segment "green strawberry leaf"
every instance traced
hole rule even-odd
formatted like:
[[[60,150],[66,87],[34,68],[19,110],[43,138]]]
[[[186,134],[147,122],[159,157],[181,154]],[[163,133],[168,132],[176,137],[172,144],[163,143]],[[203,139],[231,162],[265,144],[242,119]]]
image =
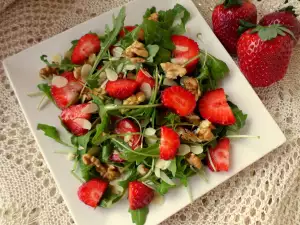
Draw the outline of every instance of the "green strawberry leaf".
[[[272,24],[274,25],[265,26],[261,26],[259,25],[250,32],[253,33],[258,33],[258,34],[262,41],[266,41],[271,40],[275,38],[279,35],[284,36],[286,35],[286,33],[290,35],[294,39],[296,39],[292,31],[280,24]]]
[[[234,6],[239,6],[243,4],[244,0],[225,0],[223,4],[225,8],[228,8]]]

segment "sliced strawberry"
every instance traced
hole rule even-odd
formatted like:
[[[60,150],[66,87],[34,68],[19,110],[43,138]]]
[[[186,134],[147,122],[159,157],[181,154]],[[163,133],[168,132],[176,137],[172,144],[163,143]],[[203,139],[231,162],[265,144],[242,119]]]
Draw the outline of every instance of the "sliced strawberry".
[[[124,26],[124,28],[120,31],[119,36],[121,38],[122,38],[126,35],[125,30],[128,32],[132,32],[136,27],[137,26]],[[143,29],[140,29],[138,36],[139,41],[140,40],[144,40],[144,33]]]
[[[174,49],[172,53],[173,55],[173,60],[177,62],[174,62],[178,64],[182,64],[186,61],[187,61],[196,56],[200,53],[200,50],[198,44],[193,40],[185,36],[177,35],[173,35],[172,38],[172,42],[173,42],[175,46],[175,51]],[[199,58],[198,58],[189,63],[186,67],[188,73],[192,72],[195,68],[199,60]]]
[[[122,163],[126,161],[120,157],[120,153],[118,151],[114,151],[111,155],[109,159],[114,162],[118,163]]]
[[[139,85],[136,81],[128,79],[119,79],[115,81],[108,81],[106,85],[106,91],[111,97],[123,100],[129,97],[134,94],[137,89],[138,89]]]
[[[219,124],[224,125],[230,125],[234,124],[236,120],[234,115],[229,105],[228,105],[224,89],[221,88],[205,93],[199,101],[199,111],[202,117],[209,120],[210,122]]]
[[[229,157],[230,153],[229,154],[230,146],[230,141],[228,138],[224,138],[220,140],[215,148],[211,148],[209,149],[208,154],[207,163],[210,170],[214,172],[221,171],[228,171],[230,163],[229,161]]]
[[[86,59],[92,54],[94,53],[98,53],[100,50],[100,41],[97,35],[95,34],[87,34],[83,36],[82,36],[79,40],[73,51],[72,55],[71,60],[74,64],[83,64]]]
[[[118,134],[122,134],[129,133],[130,137],[128,141],[127,139],[129,138],[125,136],[122,136],[122,137],[128,144],[133,150],[137,148],[141,145],[141,138],[139,134],[136,134],[130,135],[130,133],[136,133],[140,132],[140,130],[139,128],[132,120],[128,119],[122,119],[117,123],[115,128],[114,133]]]
[[[196,102],[195,97],[192,93],[180,86],[171,86],[173,87],[166,88],[162,93],[162,102],[165,107],[172,109],[178,114],[181,116],[186,116],[192,113],[194,110],[196,106]]]
[[[80,200],[86,204],[94,208],[98,205],[102,197],[108,186],[108,182],[102,181],[101,179],[95,178],[96,179],[92,179],[85,183],[80,186],[77,193]]]
[[[179,135],[172,129],[164,126],[162,127],[161,128],[161,139],[159,148],[160,150],[160,158],[165,160],[169,160],[173,159],[176,155],[179,147],[180,145],[180,140]]]
[[[151,75],[146,71],[142,69],[141,68],[137,74],[136,79],[136,81],[140,84],[138,85],[142,85],[144,83],[148,83],[152,89],[155,85],[155,81]]]
[[[73,72],[65,72],[59,76],[53,78],[51,88],[51,94],[56,104],[59,108],[63,109],[67,107],[72,104],[76,103],[78,97],[81,90],[83,86],[80,82],[80,81],[75,78],[73,74]],[[59,82],[55,81],[59,79],[60,80]]]
[[[133,210],[139,209],[144,207],[150,204],[154,197],[154,192],[152,189],[145,185],[141,182],[137,181],[134,181],[129,183],[128,192],[128,197],[130,209]]]
[[[60,117],[62,122],[69,131],[73,134],[77,136],[85,135],[88,131],[87,127],[82,124],[82,122],[84,122],[88,124],[91,117],[91,113],[86,113],[85,110],[89,103],[85,103],[85,104],[74,105],[67,108],[62,111]]]

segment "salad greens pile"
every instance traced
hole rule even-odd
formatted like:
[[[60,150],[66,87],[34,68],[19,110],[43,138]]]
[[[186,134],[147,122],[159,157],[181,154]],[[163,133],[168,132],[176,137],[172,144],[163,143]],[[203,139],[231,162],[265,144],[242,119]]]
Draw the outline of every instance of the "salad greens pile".
[[[91,126],[84,135],[72,135],[70,141],[61,140],[58,130],[51,125],[39,124],[37,129],[43,131],[45,135],[72,150],[70,152],[75,165],[71,172],[83,183],[95,178],[106,179],[109,184],[98,205],[99,207],[110,208],[125,196],[130,182],[139,181],[154,190],[155,194],[163,196],[171,189],[181,185],[188,187],[188,178],[196,174],[205,179],[205,170],[203,165],[197,168],[187,161],[187,155],[193,154],[201,160],[202,164],[206,164],[207,152],[216,146],[219,140],[230,135],[237,134],[245,124],[247,116],[237,106],[229,101],[229,105],[236,119],[235,123],[231,125],[214,124],[212,130],[213,137],[209,140],[194,141],[180,139],[181,144],[176,156],[170,160],[164,160],[160,158],[160,131],[163,126],[170,128],[177,132],[179,127],[194,133],[199,128],[199,121],[203,121],[202,116],[194,115],[198,122],[194,122],[162,106],[161,92],[174,84],[181,86],[181,78],[173,79],[170,86],[170,79],[166,78],[165,72],[160,65],[165,62],[172,62],[173,54],[176,48],[172,40],[172,35],[183,35],[186,31],[185,26],[190,18],[190,14],[182,5],[176,4],[173,9],[157,11],[155,7],[146,10],[141,24],[136,25],[132,31],[124,30],[125,10],[124,6],[120,11],[118,16],[113,18],[113,27],[105,26],[105,34],[97,34],[101,43],[101,49],[97,54],[84,81],[77,100],[82,103],[91,102],[97,105],[99,111],[90,118]],[[150,92],[146,94],[146,100],[140,104],[124,105],[121,100],[111,97],[107,93],[97,94],[94,90],[105,87],[108,78],[120,75],[132,79],[141,69],[148,72],[154,81],[154,85]],[[199,54],[185,62],[183,66],[187,65],[194,60],[198,60],[197,66],[187,76],[197,79],[201,94],[217,89],[219,81],[227,75],[229,71],[227,64],[201,49]],[[133,63],[128,57],[124,57],[124,51],[138,40],[143,43],[149,54],[142,62]],[[74,71],[83,65],[74,64],[70,58],[64,57],[61,62],[49,62],[46,55],[42,55],[41,59],[48,67],[53,68],[60,74],[69,71]],[[87,155],[95,157],[103,165],[107,168],[113,167],[116,176],[112,178],[104,178],[94,165],[86,165],[84,157]],[[132,221],[138,225],[144,224],[149,210],[147,206],[134,210],[130,209]],[[132,132],[115,132],[115,127],[118,122],[127,119],[131,121],[139,128]],[[51,91],[51,81],[38,84],[38,88],[46,96],[55,103],[55,98]],[[138,136],[139,145],[133,149],[128,140]],[[74,40],[70,49],[71,53],[80,41]],[[150,20],[151,15],[159,16],[157,20]],[[138,39],[142,30],[144,37],[143,41]],[[118,153],[118,161],[112,158]],[[67,126],[68,131],[73,131]],[[125,33],[121,37],[120,32]],[[195,113],[199,113],[196,108]]]

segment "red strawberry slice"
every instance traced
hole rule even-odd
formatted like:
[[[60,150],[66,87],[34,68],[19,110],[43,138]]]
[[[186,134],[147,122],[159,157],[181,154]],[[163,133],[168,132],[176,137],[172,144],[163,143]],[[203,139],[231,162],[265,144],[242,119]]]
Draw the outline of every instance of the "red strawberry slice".
[[[117,123],[114,132],[117,134],[122,134],[129,133],[130,136],[130,133],[136,133],[140,132],[140,130],[139,128],[132,120],[128,119],[123,119],[118,122]],[[128,144],[133,150],[137,148],[141,145],[141,138],[139,134],[133,134],[128,141],[126,139],[128,138],[125,136],[120,137],[124,139],[129,143]]]
[[[72,104],[76,103],[78,97],[81,90],[83,86],[80,82],[80,81],[75,78],[73,74],[73,72],[65,72],[59,76],[55,77],[54,77],[52,81],[59,80],[61,81],[57,82],[53,82],[51,86],[51,94],[57,106],[61,109],[63,109],[67,107]]]
[[[186,116],[192,113],[194,110],[196,106],[196,102],[195,97],[192,93],[180,86],[171,86],[173,87],[166,88],[162,93],[162,102],[165,107],[172,109],[178,114],[181,116]]]
[[[89,103],[85,103],[85,104],[74,105],[67,108],[62,111],[60,117],[62,122],[69,131],[73,134],[77,136],[81,136],[87,133],[89,129],[87,129],[87,127],[84,128],[81,122],[87,120],[86,123],[91,117],[91,113],[86,113],[84,109],[89,105]]]
[[[137,89],[139,88],[139,84],[134,80],[126,79],[119,79],[115,81],[108,81],[106,85],[106,91],[111,97],[123,100],[129,97],[134,94]]]
[[[100,179],[96,178],[94,179],[92,179],[85,183],[80,186],[77,193],[80,200],[86,204],[94,208],[98,205],[102,197],[108,186],[108,182],[106,182]]]
[[[138,85],[142,85],[144,83],[148,83],[152,89],[155,85],[155,81],[151,75],[146,71],[142,69],[141,68],[137,74],[136,81],[140,84]]]
[[[176,155],[179,147],[180,145],[180,140],[179,135],[172,129],[164,126],[162,127],[161,128],[161,139],[159,148],[160,150],[160,158],[164,160],[171,160],[171,159],[175,158]]]
[[[229,105],[228,105],[224,90],[224,89],[221,88],[205,93],[199,101],[199,109],[200,115],[204,118],[209,120],[210,122],[223,125],[231,125],[235,123],[236,121],[235,117]]]
[[[98,53],[100,50],[100,41],[97,35],[95,34],[87,34],[83,36],[82,36],[79,40],[73,51],[72,55],[71,60],[74,64],[83,64],[86,59],[92,54],[94,53]]]
[[[130,209],[133,210],[139,209],[144,207],[150,204],[154,197],[154,192],[152,189],[145,185],[141,182],[137,181],[134,181],[129,183],[128,192],[128,197]]]
[[[173,42],[175,46],[175,50],[172,52],[174,60],[176,64],[182,64],[186,61],[187,61],[196,56],[200,53],[200,50],[198,44],[193,40],[185,36],[177,35],[173,35],[172,38],[172,42]],[[189,63],[186,67],[188,73],[192,72],[195,68],[198,62],[199,62],[199,58],[198,58]]]
[[[125,30],[128,32],[132,32],[136,27],[137,26],[124,26],[124,28],[120,31],[119,36],[121,38],[122,38],[126,35]],[[140,40],[144,40],[144,33],[143,29],[140,29],[138,36],[139,41]]]
[[[230,141],[228,138],[224,138],[220,140],[215,148],[211,148],[209,149],[208,154],[207,163],[210,170],[214,172],[221,171],[228,171],[230,163],[229,161],[229,157],[230,153],[229,154],[230,146]]]

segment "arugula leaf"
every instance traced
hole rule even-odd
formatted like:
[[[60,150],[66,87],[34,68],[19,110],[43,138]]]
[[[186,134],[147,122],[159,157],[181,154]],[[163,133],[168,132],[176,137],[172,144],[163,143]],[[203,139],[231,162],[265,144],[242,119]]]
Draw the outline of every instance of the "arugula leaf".
[[[102,160],[100,161],[107,163],[112,152],[112,150],[113,150],[111,145],[110,144],[109,142],[108,144],[104,145],[102,149],[102,154],[101,158]]]
[[[174,158],[171,162],[170,167],[169,165],[168,169],[172,174],[173,177],[177,176],[176,175],[177,167],[176,162],[176,158]]]
[[[247,116],[247,114],[245,114],[234,104],[230,102],[228,102],[236,119],[236,120],[235,124],[232,125],[227,127],[227,133],[225,134],[232,133],[236,133],[242,128],[243,128],[246,122]]]
[[[98,65],[105,55],[109,48],[116,40],[116,38],[123,27],[124,25],[124,21],[126,16],[125,13],[125,7],[122,7],[116,19],[113,16],[113,29],[110,31],[106,31],[108,32],[105,37],[105,39],[102,43],[101,45],[101,49],[99,53],[96,58],[95,62],[90,72],[88,77],[90,78],[93,74]]]
[[[149,55],[148,59],[147,57],[147,62],[153,62],[154,60],[154,58],[157,54],[159,50],[159,46],[157,45],[150,45],[146,46],[146,47],[148,51]]]
[[[146,221],[147,216],[149,211],[148,207],[145,207],[140,209],[134,210],[129,209],[129,211],[131,214],[132,222],[136,224],[137,225],[144,225]]]
[[[46,65],[50,67],[57,68],[59,69],[59,72],[69,71],[73,71],[75,67],[77,67],[80,65],[74,64],[72,63],[70,59],[66,58],[63,59],[60,64],[54,63],[50,63],[47,59],[47,55],[42,55],[40,58]]]
[[[168,50],[164,48],[160,47],[159,50],[154,59],[154,63],[157,64],[159,64],[165,62],[169,62],[171,59],[171,51]]]
[[[48,84],[44,83],[40,84],[37,85],[37,86],[39,90],[43,92],[52,102],[53,100],[53,98],[51,94],[51,88]]]
[[[37,130],[41,130],[44,131],[44,135],[45,135],[53,139],[57,142],[66,146],[71,147],[71,146],[66,143],[62,141],[56,128],[52,126],[45,124],[38,124],[37,129]]]
[[[90,140],[91,135],[96,131],[94,130],[92,130],[90,131],[84,135],[82,136],[74,136],[74,134],[71,138],[71,140],[72,144],[78,147],[82,148],[84,149],[80,150],[80,153],[85,154],[87,150],[87,146]]]
[[[128,32],[125,28],[124,31],[126,33],[124,37],[117,43],[116,42],[116,46],[120,46],[124,49],[125,49],[131,45],[134,41],[138,39],[138,36],[141,29],[141,25],[140,25],[135,28],[135,29],[130,32]]]
[[[129,182],[133,181],[137,179],[138,175],[137,171],[133,168],[130,170],[129,170],[127,174],[126,174],[124,179],[118,182],[118,185],[122,187],[125,191],[128,188]]]
[[[112,188],[110,186],[105,192],[102,198],[101,199],[99,206],[105,208],[110,208],[112,205],[118,201],[123,197],[124,193],[117,194],[112,192]]]
[[[155,144],[150,146],[146,148],[141,148],[133,150],[126,144],[123,140],[115,138],[112,138],[111,140],[114,145],[118,148],[121,154],[122,158],[129,162],[142,162],[145,158],[150,157],[159,157],[159,144]]]
[[[159,186],[158,191],[161,195],[165,195],[169,190],[170,189],[176,187],[173,185],[171,185],[163,181],[162,180]]]
[[[80,170],[82,178],[86,181],[90,180],[91,176],[90,177],[90,172],[92,168],[92,166],[85,165],[82,161],[81,159],[79,160],[80,164]]]
[[[190,18],[190,14],[182,5],[178,4],[177,3],[173,9],[172,10],[175,15],[176,15],[171,30],[172,28],[172,34],[182,35],[183,34],[186,32],[185,26],[188,21]]]
[[[153,6],[152,8],[148,8],[145,13],[143,17],[144,19],[148,19],[150,16],[152,14],[156,12],[156,7]]]

